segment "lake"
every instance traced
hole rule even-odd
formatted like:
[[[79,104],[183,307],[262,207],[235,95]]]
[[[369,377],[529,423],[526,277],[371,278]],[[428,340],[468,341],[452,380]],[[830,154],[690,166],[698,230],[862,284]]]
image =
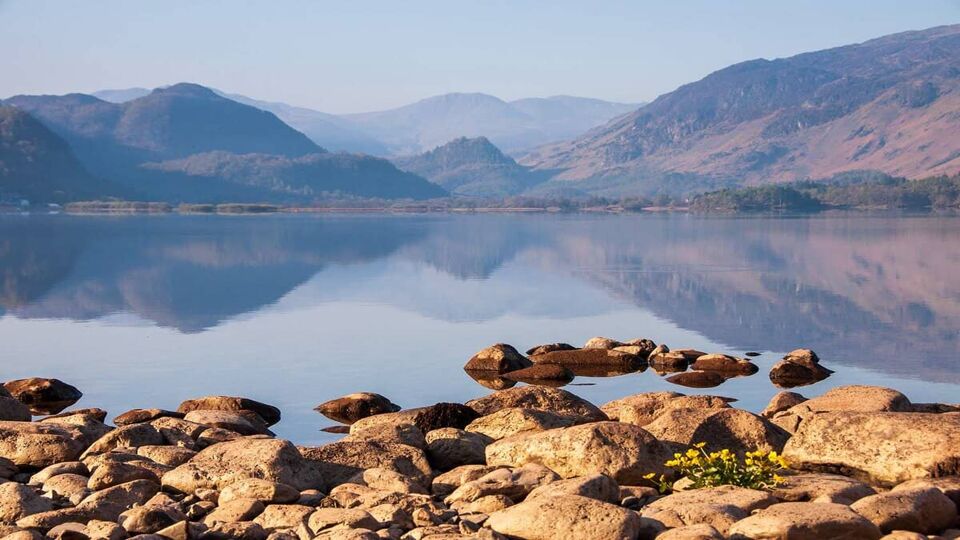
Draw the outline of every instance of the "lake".
[[[404,407],[470,399],[491,392],[468,377],[461,367],[477,350],[500,341],[524,350],[538,344],[560,341],[581,345],[593,335],[625,340],[643,337],[671,346],[738,355],[757,350],[760,374],[729,380],[713,390],[692,390],[672,385],[651,370],[609,378],[579,377],[565,388],[597,404],[634,393],[664,389],[737,397],[741,408],[759,411],[777,390],[766,377],[770,366],[792,348],[813,348],[836,374],[822,382],[795,390],[812,397],[835,385],[862,383],[895,387],[917,402],[960,402],[960,217],[833,214],[787,217],[702,217],[691,215],[506,215],[134,216],[0,215],[0,380],[37,376],[62,378],[85,392],[77,406],[102,406],[113,416],[134,407],[174,408],[184,399],[212,394],[242,395],[277,405],[284,413],[276,434],[308,445],[338,438],[319,429],[334,424],[311,409],[319,403],[355,391],[380,392]]]

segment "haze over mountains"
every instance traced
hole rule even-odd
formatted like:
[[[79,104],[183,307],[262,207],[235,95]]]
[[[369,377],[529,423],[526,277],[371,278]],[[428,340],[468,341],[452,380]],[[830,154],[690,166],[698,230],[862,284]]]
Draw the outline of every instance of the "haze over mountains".
[[[913,178],[956,172],[960,167],[960,33],[960,24],[892,35],[862,43],[775,60],[755,60],[733,65],[664,95],[643,108],[569,142],[544,147],[528,155],[521,163],[557,173],[550,184],[597,193],[701,190],[718,185],[780,182],[806,178],[819,179],[848,170],[871,169]]]
[[[2,103],[30,116],[5,112],[0,159],[0,196],[17,195],[46,202],[98,196],[188,202],[275,202],[304,205],[330,197],[429,198],[449,195],[493,197],[516,195],[585,196],[684,195],[723,187],[827,178],[842,172],[869,170],[913,178],[960,172],[960,24],[892,35],[862,43],[775,60],[754,60],[727,67],[641,106],[570,97],[534,98],[509,102],[484,94],[445,94],[387,111],[334,115],[281,103],[267,102],[187,83],[151,90],[139,88],[60,96],[15,96]],[[43,164],[29,157],[44,155]],[[388,156],[395,164],[371,155]]]

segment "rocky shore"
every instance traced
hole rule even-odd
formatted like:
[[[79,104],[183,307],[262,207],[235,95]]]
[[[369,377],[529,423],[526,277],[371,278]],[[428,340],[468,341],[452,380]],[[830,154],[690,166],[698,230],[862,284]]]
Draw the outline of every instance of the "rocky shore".
[[[341,441],[310,448],[275,438],[270,428],[282,419],[278,408],[244,397],[210,396],[184,401],[177,410],[137,409],[121,413],[107,423],[108,412],[97,408],[66,410],[82,397],[78,388],[54,379],[13,380],[0,387],[0,538],[14,540],[62,539],[218,540],[531,539],[782,539],[786,540],[960,538],[960,405],[914,403],[895,389],[845,385],[811,397],[784,390],[759,414],[736,408],[736,399],[717,395],[651,391],[596,405],[556,386],[580,373],[635,368],[638,363],[708,379],[755,374],[756,366],[746,359],[688,350],[673,351],[644,339],[623,343],[599,337],[580,349],[564,344],[542,345],[523,354],[501,343],[478,352],[464,368],[495,390],[473,401],[403,409],[378,393],[354,393],[318,405],[318,412],[343,424]],[[745,460],[761,452],[786,465],[772,485],[761,488],[732,485],[697,487],[667,462],[699,446]],[[813,351],[799,350],[788,354],[770,373],[771,381],[789,386],[830,376]]]

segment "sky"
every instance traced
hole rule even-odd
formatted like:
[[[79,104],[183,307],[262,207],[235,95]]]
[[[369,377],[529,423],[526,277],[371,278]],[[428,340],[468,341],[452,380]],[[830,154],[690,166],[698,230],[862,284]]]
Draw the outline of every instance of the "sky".
[[[862,41],[890,33],[960,23],[960,0],[727,0],[648,1],[481,0],[0,0],[0,98],[18,94],[89,92],[107,88],[152,87],[187,81],[270,101],[281,101],[336,114],[388,109],[447,92],[484,92],[507,100],[556,95],[576,95],[631,103],[647,101],[731,64],[757,58],[774,58]]]

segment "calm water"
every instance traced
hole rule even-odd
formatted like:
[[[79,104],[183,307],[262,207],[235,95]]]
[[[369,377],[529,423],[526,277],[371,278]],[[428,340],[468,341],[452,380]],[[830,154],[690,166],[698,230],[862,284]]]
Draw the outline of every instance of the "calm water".
[[[32,376],[58,377],[76,385],[86,394],[78,406],[102,406],[114,415],[133,407],[175,407],[183,399],[210,394],[245,395],[281,406],[285,418],[274,430],[303,444],[332,439],[318,428],[333,424],[310,409],[324,400],[360,390],[381,392],[403,406],[465,400],[488,393],[460,370],[473,352],[500,340],[524,349],[539,343],[559,341],[581,344],[594,334],[623,339],[646,337],[672,346],[738,354],[759,350],[760,375],[730,380],[715,389],[700,391],[671,386],[652,371],[610,378],[579,378],[566,388],[598,404],[627,394],[660,389],[715,393],[739,398],[743,407],[758,411],[777,390],[766,377],[767,368],[788,349],[813,347],[836,375],[800,392],[813,396],[832,386],[859,382],[897,387],[915,401],[960,402],[960,218],[842,215],[787,218],[704,218],[692,216],[245,216],[241,217],[185,216],[90,217],[0,215],[0,380]]]

